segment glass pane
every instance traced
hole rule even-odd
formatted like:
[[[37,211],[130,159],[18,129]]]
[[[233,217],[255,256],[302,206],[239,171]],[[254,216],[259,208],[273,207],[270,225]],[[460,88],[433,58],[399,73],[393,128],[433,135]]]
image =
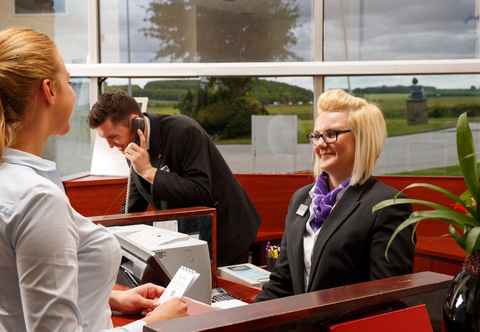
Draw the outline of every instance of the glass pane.
[[[112,63],[125,62],[233,62],[256,61],[308,61],[312,59],[312,0],[244,0],[240,1],[184,0],[163,1],[159,0],[141,0],[137,1],[123,0],[107,1],[103,0],[100,7],[101,25],[101,54],[102,62]]]
[[[88,48],[88,37],[87,33],[88,27],[88,1],[58,0],[10,0],[6,1],[0,1],[0,30],[12,26],[20,26],[29,27],[37,31],[43,32],[52,38],[57,45],[66,63],[86,63]]]
[[[76,108],[70,121],[70,130],[68,134],[64,136],[50,138],[44,154],[44,158],[56,161],[58,169],[63,176],[89,171],[90,167],[92,151],[91,146],[91,133],[87,121],[89,109],[89,80],[77,78],[71,80],[72,84],[77,96],[76,104]]]
[[[148,111],[160,114],[183,114],[196,119],[210,135],[233,171],[237,173],[284,173],[310,170],[312,163],[311,147],[306,138],[313,126],[313,79],[309,77],[281,78],[264,78],[242,77],[240,78],[209,78],[176,80],[156,79],[130,79],[130,90],[133,97],[148,97]],[[104,82],[103,91],[128,90],[128,79],[109,79]]]
[[[325,59],[331,61],[356,60],[432,59],[475,58],[479,56],[479,3],[475,0],[427,0],[423,1],[409,0],[325,0]]]
[[[414,76],[330,77],[326,79],[326,89],[340,88],[352,91],[355,95],[360,96],[378,105],[384,113],[387,124],[388,136],[384,150],[377,164],[375,174],[432,175],[460,175],[456,150],[456,141],[455,130],[457,117],[464,112],[468,113],[475,143],[478,148],[480,141],[479,131],[480,127],[480,75],[450,75],[436,76],[420,75]]]

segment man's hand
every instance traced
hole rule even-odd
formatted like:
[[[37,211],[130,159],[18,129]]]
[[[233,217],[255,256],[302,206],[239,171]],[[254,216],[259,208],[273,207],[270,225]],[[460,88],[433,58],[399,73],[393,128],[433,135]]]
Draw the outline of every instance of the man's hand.
[[[151,283],[147,283],[138,287],[122,291],[114,290],[111,293],[109,301],[112,310],[119,311],[123,313],[132,313],[149,312],[156,307],[154,304],[156,299],[164,292],[164,288]]]
[[[138,128],[137,133],[140,139],[140,146],[133,142],[129,143],[129,145],[125,148],[124,153],[125,156],[131,163],[135,172],[150,183],[154,183],[153,182],[155,176],[156,170],[151,164],[148,152],[146,149],[146,139],[142,131]]]

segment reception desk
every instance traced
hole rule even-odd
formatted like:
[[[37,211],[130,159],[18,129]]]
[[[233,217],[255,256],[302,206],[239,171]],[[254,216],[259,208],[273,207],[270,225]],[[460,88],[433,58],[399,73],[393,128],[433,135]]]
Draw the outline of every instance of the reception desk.
[[[414,274],[361,283],[268,301],[216,312],[210,312],[199,315],[159,322],[145,327],[143,331],[150,332],[223,331],[322,331],[332,324],[398,308],[422,303],[426,304],[435,330],[440,330],[441,318],[441,306],[444,300],[452,278],[451,276],[430,272],[423,272]]]

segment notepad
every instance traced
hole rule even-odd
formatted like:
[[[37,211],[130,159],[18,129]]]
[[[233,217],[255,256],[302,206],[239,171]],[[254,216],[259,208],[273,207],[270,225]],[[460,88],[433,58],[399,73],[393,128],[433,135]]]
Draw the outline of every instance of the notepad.
[[[172,298],[181,298],[192,286],[199,277],[201,275],[195,271],[184,266],[181,266],[176,273],[160,297],[155,304],[158,305],[163,303],[167,301]]]

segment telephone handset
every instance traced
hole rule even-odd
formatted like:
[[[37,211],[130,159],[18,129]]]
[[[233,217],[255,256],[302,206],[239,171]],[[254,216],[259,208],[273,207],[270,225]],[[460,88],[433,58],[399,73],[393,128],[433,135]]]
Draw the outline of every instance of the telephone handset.
[[[134,135],[134,140],[132,141],[138,145],[140,145],[140,139],[137,132],[139,128],[144,134],[145,130],[145,121],[143,117],[138,116],[138,117],[133,118],[131,124],[131,130]]]
[[[137,116],[131,120],[130,127],[131,133],[135,135],[134,136],[133,142],[137,144],[138,145],[140,145],[140,139],[138,134],[137,132],[139,128],[144,134],[145,132],[145,121],[143,117],[141,116]],[[128,213],[129,208],[129,204],[130,188],[131,182],[132,164],[130,164],[130,172],[128,177],[126,195],[124,210],[124,213]]]

